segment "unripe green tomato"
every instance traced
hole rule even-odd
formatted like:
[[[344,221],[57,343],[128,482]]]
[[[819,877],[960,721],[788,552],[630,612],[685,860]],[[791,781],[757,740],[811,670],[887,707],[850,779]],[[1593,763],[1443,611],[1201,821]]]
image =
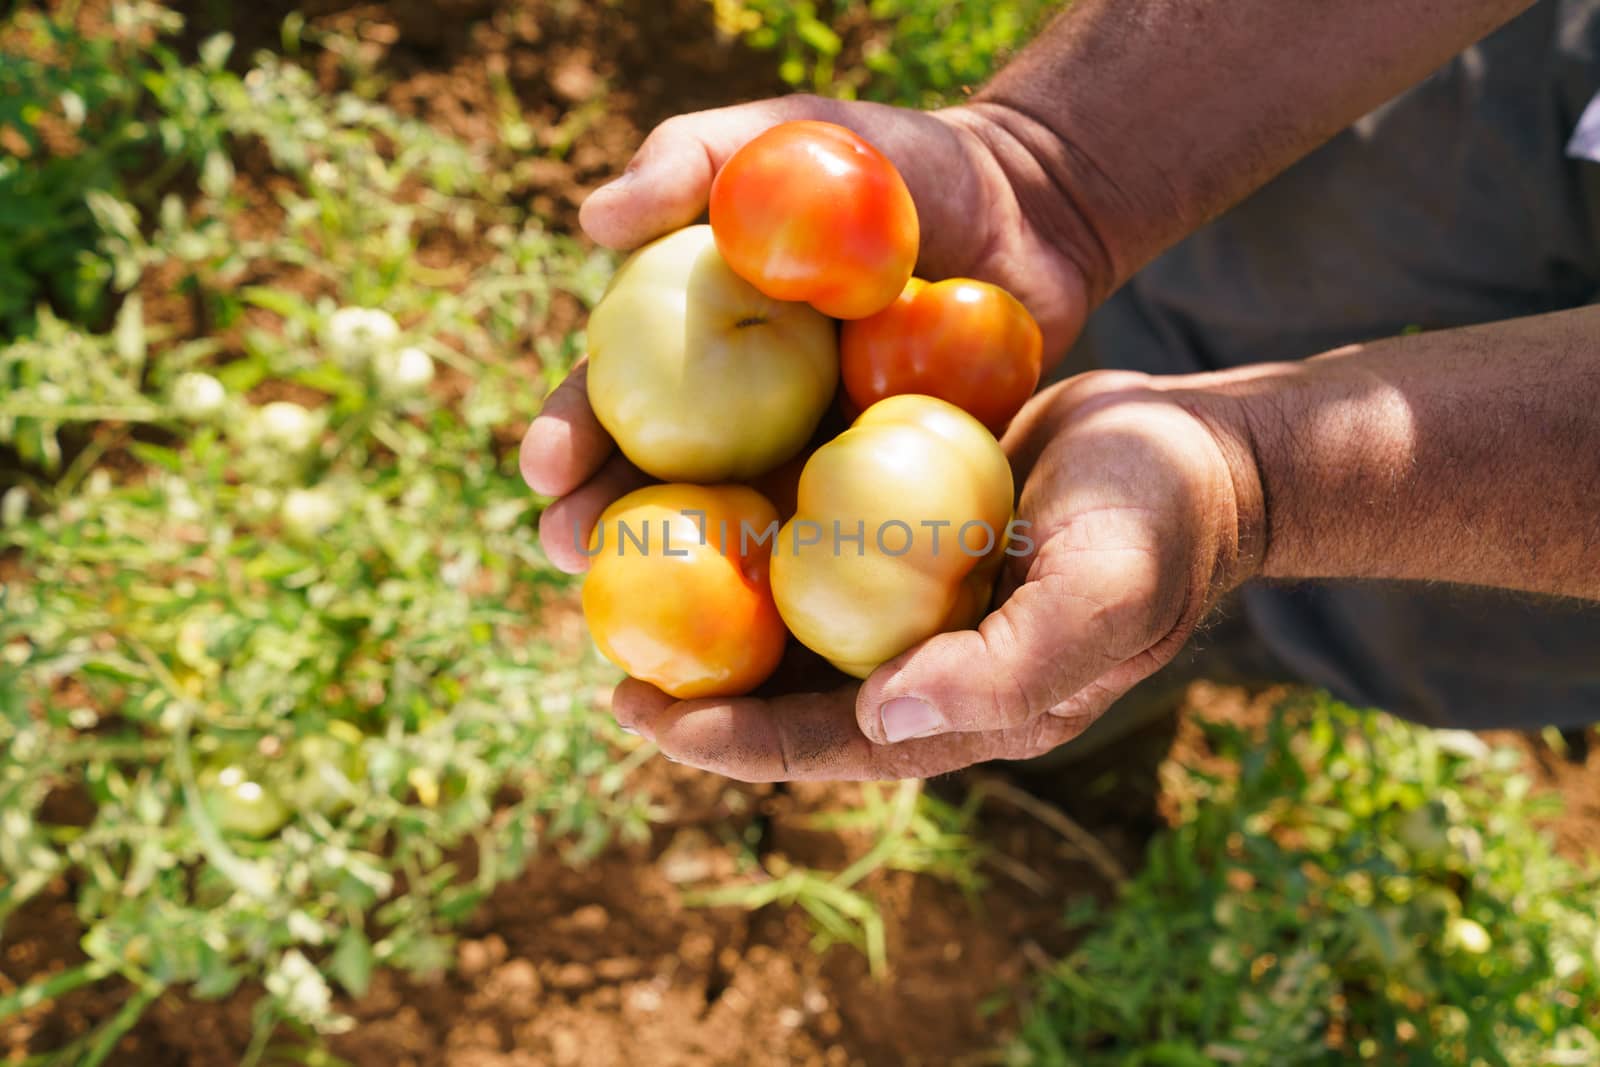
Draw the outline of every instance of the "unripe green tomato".
[[[333,815],[349,807],[354,800],[356,785],[365,775],[365,761],[359,749],[359,732],[351,729],[356,739],[328,734],[316,734],[299,739],[293,747],[295,766],[290,793],[302,809],[314,810],[326,815]]]
[[[190,372],[179,376],[172,386],[171,395],[173,406],[181,417],[195,421],[205,421],[213,418],[222,412],[227,400],[227,391],[220,381],[212,375],[201,372]]]
[[[324,346],[330,355],[348,370],[359,367],[379,354],[394,349],[400,336],[400,327],[391,315],[384,310],[360,307],[344,307],[333,312],[326,324],[323,337]]]
[[[1457,916],[1447,921],[1444,942],[1448,949],[1458,951],[1468,955],[1481,955],[1489,951],[1493,946],[1492,937],[1480,923],[1469,918]]]
[[[263,406],[255,412],[248,427],[253,442],[268,450],[293,456],[303,456],[315,448],[324,425],[323,416],[291,401],[274,401]]]
[[[276,788],[264,780],[262,775],[241,763],[220,763],[204,768],[197,780],[208,815],[223,832],[258,838],[271,837],[289,821],[293,813]]]
[[[679,230],[638,250],[621,266],[589,320],[587,390],[595,414],[626,456],[643,471],[664,481],[706,484],[747,480],[760,476],[795,456],[806,444],[833,399],[840,371],[835,323],[806,304],[773,300],[737,276],[722,259],[708,225]]]
[[[381,394],[389,399],[402,399],[424,393],[435,377],[435,367],[432,359],[421,347],[411,346],[395,351],[383,351],[373,355],[373,372]]]
[[[343,506],[335,492],[324,486],[309,488],[293,488],[283,496],[280,515],[285,531],[293,537],[306,542],[314,541],[335,524],[343,513]]]
[[[1394,824],[1395,839],[1420,862],[1437,863],[1448,859],[1451,852],[1448,834],[1448,814],[1442,805],[1434,801],[1401,814]]]

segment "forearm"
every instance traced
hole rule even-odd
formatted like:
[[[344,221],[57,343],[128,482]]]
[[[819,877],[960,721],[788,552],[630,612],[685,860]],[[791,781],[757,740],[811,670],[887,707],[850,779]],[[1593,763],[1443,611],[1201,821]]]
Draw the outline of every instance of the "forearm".
[[[1531,0],[1388,0],[1382,4],[1317,0],[1078,0],[967,106],[1031,224],[1075,257],[1096,303],[1154,255],[1236,202],[1367,111],[1406,88],[1529,5]]]
[[[1486,326],[1407,337],[1346,349],[1300,363],[1266,365],[1168,380],[1167,385],[1210,424],[1235,457],[1242,504],[1241,529],[1255,557],[1246,571],[1272,578],[1377,578],[1456,582],[1600,600],[1600,307]]]

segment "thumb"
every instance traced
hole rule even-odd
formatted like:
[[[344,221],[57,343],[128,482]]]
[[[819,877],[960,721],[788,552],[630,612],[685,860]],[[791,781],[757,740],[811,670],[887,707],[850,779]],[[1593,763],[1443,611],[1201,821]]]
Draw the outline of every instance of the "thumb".
[[[597,243],[615,249],[631,249],[661,235],[693,224],[706,209],[713,178],[730,156],[759,133],[782,122],[798,118],[834,119],[838,103],[805,96],[792,96],[677,116],[664,121],[649,135],[620,178],[594,191],[580,208],[581,227]]]
[[[1071,549],[1045,544],[1027,580],[976,629],[937,635],[879,668],[859,691],[856,708],[859,729],[877,745],[948,733],[1014,729],[1049,715],[1079,710],[1073,698],[1091,688],[1106,690],[1108,699],[1159,665],[1149,651],[1171,632],[1174,621],[1160,608],[1161,574],[1156,554],[1136,549]]]

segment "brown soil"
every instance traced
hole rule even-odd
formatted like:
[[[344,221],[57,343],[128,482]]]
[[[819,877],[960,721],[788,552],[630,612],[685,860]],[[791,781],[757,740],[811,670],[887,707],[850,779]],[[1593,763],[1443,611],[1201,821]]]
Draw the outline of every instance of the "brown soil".
[[[640,770],[640,785],[662,812],[649,843],[616,847],[578,868],[552,853],[496,892],[463,932],[454,972],[425,981],[381,973],[366,996],[340,1005],[358,1024],[333,1040],[333,1050],[355,1067],[543,1067],[547,1065],[892,1065],[986,1063],[1016,1017],[1012,994],[1035,968],[1071,947],[1057,920],[1074,896],[1108,897],[1115,879],[1057,827],[1001,798],[986,802],[977,834],[992,854],[982,869],[986,886],[973,900],[936,879],[889,872],[864,884],[887,920],[890,973],[874,978],[860,954],[845,946],[817,953],[808,921],[795,909],[697,909],[683,905],[683,889],[745,880],[725,840],[744,836],[770,872],[792,863],[838,870],[869,844],[857,834],[813,829],[805,820],[815,812],[847,810],[860,802],[857,786],[744,786],[657,760]],[[1199,716],[1261,729],[1281,695],[1196,683],[1178,718],[1150,726],[1101,754],[1092,773],[1076,766],[1059,772],[1052,809],[1095,837],[1114,864],[1135,871],[1148,835],[1167,820],[1155,771],[1164,758],[1221,769],[1196,721]],[[252,989],[221,1003],[197,1003],[178,992],[159,1002],[112,1061],[154,1067],[219,1067],[235,1063],[250,1038]],[[1563,853],[1580,860],[1595,849],[1600,755],[1555,752],[1534,737],[1500,733],[1489,740],[1524,747],[1534,780],[1567,796],[1570,812],[1555,826]],[[68,886],[62,884],[15,918],[0,960],[0,996],[10,990],[4,977],[46,974],[81,961]],[[116,1010],[125,992],[109,988],[71,995],[0,1028],[0,1060],[58,1047]],[[954,796],[997,779],[988,769],[931,786]]]
[[[1568,733],[1558,748],[1552,748],[1541,735],[1504,732],[1485,735],[1489,743],[1515,745],[1527,753],[1527,769],[1534,782],[1536,791],[1559,794],[1564,802],[1562,811],[1552,827],[1560,853],[1577,862],[1593,862],[1600,857],[1600,726],[1586,731]]]
[[[852,807],[860,787],[756,787],[735,785],[658,761],[642,772],[664,815],[649,844],[615,848],[587,866],[571,867],[552,854],[496,893],[463,933],[455,971],[428,982],[380,974],[368,995],[342,1006],[358,1021],[354,1030],[333,1040],[334,1051],[357,1067],[513,1067],[517,1065],[748,1065],[943,1064],[978,1061],[995,1046],[1014,1016],[1004,1000],[986,1011],[990,998],[1020,984],[1036,962],[1067,949],[1057,919],[1070,896],[1087,892],[1104,899],[1111,885],[1077,848],[1042,823],[995,803],[983,816],[982,838],[999,858],[985,869],[986,886],[974,900],[932,878],[884,872],[864,885],[888,919],[889,974],[874,978],[861,955],[846,946],[819,953],[811,945],[813,930],[799,911],[685,908],[681,890],[694,884],[723,884],[743,878],[720,835],[759,821],[758,852],[768,870],[790,863],[836,867],[859,856],[868,843],[853,834],[806,828],[807,814]],[[222,1003],[198,1003],[177,992],[160,1002],[120,1048],[118,1063],[216,1067],[236,1063],[251,1034],[250,990]],[[66,884],[17,916],[0,963],[0,974],[39,976],[81,960]],[[123,993],[109,989],[71,995],[0,1029],[0,1058],[58,1047],[116,1009]],[[1124,867],[1135,864],[1142,841],[1085,819]]]
[[[360,41],[360,60],[374,67],[383,83],[382,98],[399,112],[421,118],[461,138],[480,143],[500,141],[501,118],[508,105],[531,130],[535,142],[517,166],[515,188],[532,210],[556,229],[576,233],[576,209],[590,190],[620,171],[649,130],[670,115],[775,95],[785,91],[772,58],[718,37],[706,0],[389,0],[385,3],[354,3],[347,0],[264,0],[250,5],[185,0],[171,4],[187,13],[191,40],[224,29],[236,36],[235,62],[244,63],[258,47],[278,48],[283,17],[298,9],[313,31],[333,31]],[[340,57],[324,51],[309,58],[326,89],[347,85],[349,73]]]

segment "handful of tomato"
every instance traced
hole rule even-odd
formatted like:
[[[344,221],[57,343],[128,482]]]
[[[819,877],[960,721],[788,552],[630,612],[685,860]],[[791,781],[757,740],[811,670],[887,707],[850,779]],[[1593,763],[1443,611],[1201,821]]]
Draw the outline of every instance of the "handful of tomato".
[[[915,205],[901,175],[879,151],[845,127],[805,121],[781,124],[756,137],[727,161],[710,190],[710,226],[691,226],[640,248],[622,265],[590,319],[588,391],[595,414],[631,462],[660,481],[609,506],[590,538],[584,613],[600,650],[627,672],[680,699],[739,695],[758,687],[776,668],[790,635],[858,678],[937,632],[974,625],[987,606],[999,565],[1015,541],[1011,468],[996,438],[1038,385],[1042,352],[1040,329],[1020,302],[996,286],[967,278],[930,282],[913,277],[920,241]],[[837,400],[862,413],[843,433],[825,429]]]

